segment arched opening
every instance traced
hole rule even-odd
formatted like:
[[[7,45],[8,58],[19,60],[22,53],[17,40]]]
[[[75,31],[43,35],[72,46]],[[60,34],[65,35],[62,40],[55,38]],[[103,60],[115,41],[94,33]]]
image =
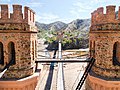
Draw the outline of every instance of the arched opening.
[[[4,54],[3,49],[3,45],[0,41],[0,64],[4,65]]]
[[[119,42],[115,42],[113,48],[113,65],[119,65],[120,67],[120,43]]]
[[[95,59],[95,41],[93,41],[93,56]]]
[[[35,39],[35,59],[37,56],[37,44]]]
[[[95,41],[90,41],[90,47],[89,45],[90,51],[90,57],[94,57],[95,59]]]
[[[90,50],[90,57],[92,57],[92,42],[91,40],[89,45],[91,46],[89,46]]]
[[[14,65],[16,63],[15,60],[15,46],[13,42],[11,42],[8,44],[8,48],[9,56],[8,57],[10,63],[11,61],[11,65]]]
[[[35,55],[34,51],[35,49],[34,45],[34,41],[32,41],[32,57],[33,61],[35,59],[34,56],[35,58],[34,54]]]

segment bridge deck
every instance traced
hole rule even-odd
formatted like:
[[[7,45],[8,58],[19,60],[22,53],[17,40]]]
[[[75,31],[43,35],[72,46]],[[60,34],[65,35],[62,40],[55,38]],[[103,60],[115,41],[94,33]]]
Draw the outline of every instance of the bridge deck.
[[[84,70],[87,64],[88,63],[64,63],[63,66],[64,72],[64,76],[65,90],[75,90],[76,87],[78,83],[79,82],[81,77],[82,77]],[[50,65],[44,65],[44,69],[43,70],[40,74],[38,83],[36,89],[37,90],[57,90],[57,73],[58,67],[56,65],[58,64],[55,64],[54,66],[54,70],[52,67],[50,70]],[[83,88],[82,90],[84,90]]]

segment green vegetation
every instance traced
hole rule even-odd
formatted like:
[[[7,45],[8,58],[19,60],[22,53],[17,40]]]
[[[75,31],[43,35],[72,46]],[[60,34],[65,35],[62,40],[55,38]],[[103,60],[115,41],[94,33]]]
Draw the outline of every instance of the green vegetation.
[[[65,33],[63,35],[62,43],[63,47],[63,49],[73,49],[84,48],[88,48],[88,36],[90,24],[90,19],[78,19],[74,20],[71,22],[67,24],[59,21],[53,23],[47,24],[36,22],[36,26],[40,29],[38,35],[38,39],[40,38],[44,39],[45,43],[44,41],[44,44],[48,44],[48,46],[50,49],[55,45],[53,44],[58,43],[57,40],[58,42],[57,37],[57,32],[61,31],[61,32]]]
[[[88,41],[88,36],[84,35],[86,36],[82,35],[81,36],[81,32],[77,30],[72,30],[74,31],[61,31],[64,32],[62,42],[63,49],[73,49],[80,48],[84,48],[88,47],[88,43],[87,45]],[[53,44],[54,41],[57,41],[57,31],[53,30],[39,30],[38,37],[38,39],[43,38],[45,40],[44,44],[49,44]],[[52,46],[54,45],[50,45]]]

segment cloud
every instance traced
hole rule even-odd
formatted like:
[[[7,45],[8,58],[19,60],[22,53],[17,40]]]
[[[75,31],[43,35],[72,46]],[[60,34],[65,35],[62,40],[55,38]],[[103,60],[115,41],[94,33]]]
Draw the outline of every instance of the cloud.
[[[76,15],[77,15],[84,12],[88,12],[92,9],[91,5],[90,5],[86,3],[81,3],[80,1],[76,1],[78,2],[73,3],[73,5],[71,9],[70,8],[70,13]]]
[[[82,11],[86,11],[91,9],[91,6],[89,4],[78,2],[74,3],[73,2],[73,6],[79,10]]]
[[[28,5],[26,6],[35,7],[42,7],[44,3],[36,2],[31,2],[26,4]]]
[[[90,13],[94,11],[96,8],[100,6],[100,7],[104,5],[104,3],[108,2],[110,0],[86,0],[88,1],[84,0],[76,0],[72,5],[72,7],[69,12],[72,13],[70,14],[77,18],[89,18],[90,17]],[[89,15],[86,15],[87,14]]]
[[[103,3],[109,1],[107,0],[91,0],[90,4],[91,3]]]
[[[57,21],[61,21],[65,23],[69,23],[74,19],[72,18],[66,18],[62,17],[62,18],[59,16],[52,13],[44,13],[40,15],[36,15],[36,21],[38,21],[38,22],[47,24],[52,23]]]
[[[11,0],[0,0],[0,2],[11,2]]]
[[[44,23],[49,23],[60,20],[60,17],[59,16],[52,13],[43,13],[40,15],[36,15],[36,21],[38,21]]]
[[[80,1],[77,1],[73,3],[72,7],[69,12],[75,17],[78,18],[82,17],[81,16],[81,12],[82,14],[85,13],[89,13],[92,9],[92,7],[90,3],[86,2],[82,1],[84,2]],[[84,17],[84,16],[83,15],[83,17]]]

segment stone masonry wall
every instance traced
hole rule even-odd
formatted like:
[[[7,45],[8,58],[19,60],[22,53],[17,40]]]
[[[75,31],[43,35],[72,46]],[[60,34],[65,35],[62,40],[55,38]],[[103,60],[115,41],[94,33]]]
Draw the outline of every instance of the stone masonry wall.
[[[96,10],[92,13],[91,24],[89,36],[90,55],[90,56],[95,58],[96,60],[93,66],[91,71],[88,76],[86,82],[86,89],[84,90],[119,90],[120,88],[119,86],[120,82],[120,59],[120,48],[119,50],[120,44],[119,46],[120,42],[120,6],[118,12],[118,16],[116,16],[115,7],[116,6],[111,5],[110,6],[106,6],[106,13],[103,12],[103,7],[101,7]],[[119,64],[113,64],[113,62],[115,62],[113,58],[114,58],[114,55],[117,56],[115,60],[118,61]],[[117,47],[115,50],[115,44],[117,42]],[[116,55],[115,53],[116,51]]]
[[[2,69],[5,65],[5,63],[8,63],[9,62],[8,57],[8,43],[12,41],[13,43],[14,41],[15,46],[16,60],[16,64],[12,66],[10,66],[10,68],[4,76],[10,78],[10,77],[14,77],[15,76],[17,78],[23,77],[33,74],[33,68],[35,60],[32,59],[32,50],[31,52],[32,45],[32,41],[33,41],[37,40],[35,39],[36,37],[34,37],[30,34],[32,33],[14,33],[10,32],[12,33],[0,33],[0,42],[2,42],[4,46],[3,48],[4,50],[4,56],[5,56],[4,60],[4,65],[2,65],[4,66],[0,65],[0,69]],[[34,35],[36,36],[36,34]]]
[[[27,23],[33,26],[35,25],[35,19],[34,15],[35,17],[35,12],[33,10],[26,6],[24,8],[24,13],[22,13],[22,5],[13,5],[13,13],[9,13],[9,6],[7,5],[2,5],[4,4],[0,5],[1,9],[1,12],[0,23]]]
[[[104,14],[103,9],[103,7],[101,7],[96,10],[92,13],[91,25],[90,30],[90,39],[89,37],[90,44],[90,48],[91,54],[96,60],[95,64],[92,69],[95,73],[101,76],[103,76],[109,78],[120,78],[120,70],[119,72],[120,66],[116,65],[113,65],[113,49],[115,42],[120,42],[120,6],[118,12],[118,17],[116,17],[115,10],[115,6],[111,5],[110,6],[106,6],[106,14]],[[120,56],[120,53],[118,52],[117,51],[117,55]]]
[[[85,90],[120,90],[120,82],[118,81],[108,81],[98,78],[88,75],[88,77],[86,81],[85,88],[86,86]]]
[[[22,13],[22,5],[13,5],[13,13],[9,13],[9,6],[7,5],[0,5],[1,10],[0,15],[1,13],[0,20],[0,30],[27,30],[34,31],[38,30],[34,27],[35,25],[35,12],[31,9],[30,8],[25,6],[24,9],[24,13]]]
[[[101,76],[110,77],[108,78],[112,77],[112,78],[119,77],[120,79],[120,71],[119,73],[120,66],[116,66],[118,65],[114,66],[113,63],[113,59],[112,61],[113,57],[112,59],[113,55],[113,46],[116,41],[120,41],[120,32],[112,32],[114,33],[108,32],[105,33],[101,32],[97,32],[93,33],[90,33],[90,41],[95,41],[95,57],[96,61],[94,67],[92,68],[95,73],[101,75]]]
[[[3,45],[4,61],[4,65],[1,65],[0,63],[0,70],[2,70],[6,64],[7,63],[9,63],[9,57],[8,46],[9,42],[13,42],[15,46],[15,58],[16,62],[15,65],[10,66],[9,70],[6,71],[2,78],[12,78],[17,79],[25,77],[33,74],[35,69],[35,61],[37,56],[36,55],[36,46],[37,34],[37,30],[35,26],[35,18],[34,20],[35,14],[33,10],[32,10],[28,7],[24,7],[24,13],[22,13],[22,6],[20,5],[13,5],[13,13],[9,13],[9,9],[8,5],[0,5],[1,9],[0,24],[0,41]]]

